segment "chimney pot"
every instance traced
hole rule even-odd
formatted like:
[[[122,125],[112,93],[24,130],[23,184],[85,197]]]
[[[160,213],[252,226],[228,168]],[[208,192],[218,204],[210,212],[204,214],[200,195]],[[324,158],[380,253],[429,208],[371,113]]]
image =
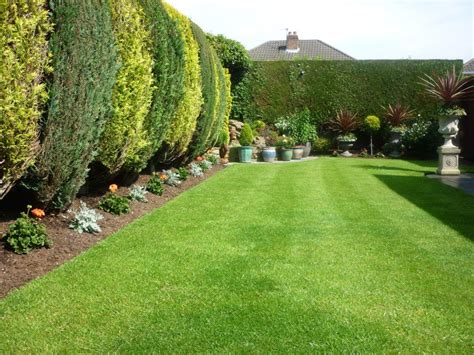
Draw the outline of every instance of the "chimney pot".
[[[287,38],[286,49],[290,51],[297,51],[299,48],[299,39],[296,31],[292,32],[290,31],[287,36]]]

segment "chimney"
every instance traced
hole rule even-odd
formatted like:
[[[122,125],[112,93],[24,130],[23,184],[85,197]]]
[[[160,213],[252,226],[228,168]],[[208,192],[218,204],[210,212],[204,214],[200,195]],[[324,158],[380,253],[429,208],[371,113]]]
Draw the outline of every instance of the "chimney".
[[[299,49],[299,39],[297,33],[298,32],[290,32],[292,31],[288,32],[287,37],[286,50],[289,51],[298,51]]]

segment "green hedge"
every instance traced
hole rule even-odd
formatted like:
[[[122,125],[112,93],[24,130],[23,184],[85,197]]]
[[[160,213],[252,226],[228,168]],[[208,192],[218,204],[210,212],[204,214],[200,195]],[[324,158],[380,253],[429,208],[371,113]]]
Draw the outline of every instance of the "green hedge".
[[[50,46],[52,51],[54,72],[50,89],[51,98],[47,120],[44,126],[41,153],[38,158],[35,173],[37,184],[38,198],[48,207],[63,208],[70,203],[85,180],[90,162],[94,159],[98,142],[107,118],[110,113],[112,91],[118,66],[117,55],[112,27],[109,1],[103,0],[56,0],[50,2],[53,12],[53,21],[56,25]]]
[[[167,133],[165,140],[168,146],[168,157],[176,158],[181,156],[185,153],[192,138],[201,109],[203,103],[201,73],[199,58],[199,46],[193,35],[191,27],[191,21],[165,2],[165,7],[170,17],[176,21],[181,35],[185,44],[183,53],[185,61],[184,64],[184,95],[179,103]]]
[[[148,29],[151,35],[151,51],[154,59],[153,68],[156,89],[154,92],[151,107],[145,121],[145,126],[150,143],[143,154],[143,161],[148,162],[151,158],[158,159],[154,156],[160,149],[167,134],[172,121],[177,111],[178,106],[184,95],[184,71],[185,67],[184,48],[184,41],[179,31],[178,25],[177,21],[171,19],[161,1],[155,0],[139,0],[143,8]]]
[[[224,143],[219,141],[222,136],[227,137],[229,136],[229,118],[231,113],[232,107],[231,80],[231,76],[227,68],[223,68],[225,69],[219,72],[220,77],[219,84],[219,99],[218,116],[216,121],[212,128],[212,133],[208,141],[207,145],[211,147],[217,144],[221,144]]]
[[[425,94],[419,78],[426,73],[430,74],[444,72],[456,65],[459,69],[462,65],[462,61],[438,60],[364,60],[360,61],[302,61],[280,62],[257,62],[243,81],[238,95],[234,95],[236,107],[234,111],[239,113],[240,118],[251,120],[260,119],[272,123],[279,117],[299,111],[306,107],[310,109],[313,120],[317,123],[323,123],[335,115],[337,110],[345,108],[358,113],[361,118],[370,115],[383,116],[381,106],[400,101],[403,105],[408,105],[423,115],[430,116],[437,108],[437,104]]]
[[[0,1],[0,47],[2,51],[0,63],[0,200],[4,197],[15,183],[33,163],[37,153],[39,122],[42,112],[42,107],[47,98],[44,82],[44,71],[50,71],[49,63],[47,38],[52,28],[45,5],[47,1],[41,0],[17,0],[15,1]]]
[[[137,2],[126,0],[111,0],[111,6],[112,22],[121,64],[113,91],[112,100],[113,109],[112,116],[108,120],[101,138],[98,160],[107,167],[110,173],[115,173],[123,167],[128,171],[138,172],[144,168],[147,161],[143,159],[142,152],[152,143],[148,141],[148,135],[143,124],[151,106],[154,88],[153,70],[153,59],[149,50],[150,34],[146,27],[142,8]]]
[[[220,99],[220,82],[223,78],[220,74],[223,70],[216,53],[207,40],[206,35],[196,24],[192,23],[192,28],[195,38],[199,45],[199,54],[201,70],[202,90],[204,103],[198,120],[192,143],[189,150],[189,156],[192,158],[204,153],[208,147],[209,140],[213,134],[212,130],[218,118]]]

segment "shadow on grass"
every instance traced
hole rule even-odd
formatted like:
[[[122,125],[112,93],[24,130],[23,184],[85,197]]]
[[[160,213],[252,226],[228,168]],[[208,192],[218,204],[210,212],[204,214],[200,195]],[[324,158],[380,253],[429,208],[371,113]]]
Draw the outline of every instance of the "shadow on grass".
[[[430,167],[432,166],[427,166],[426,169],[421,170],[419,169],[409,169],[401,167],[392,166],[384,165],[372,165],[369,164],[365,165],[354,165],[354,167],[366,170],[368,169],[377,170],[398,171],[412,172],[425,174],[428,173],[433,173],[435,172],[435,168]],[[430,171],[430,168],[432,168],[432,171]],[[380,162],[383,163],[383,161]]]
[[[474,198],[455,188],[444,185],[438,181],[434,181],[422,176],[373,175],[376,177],[392,190],[404,198],[425,211],[446,225],[455,230],[468,239],[474,240]]]

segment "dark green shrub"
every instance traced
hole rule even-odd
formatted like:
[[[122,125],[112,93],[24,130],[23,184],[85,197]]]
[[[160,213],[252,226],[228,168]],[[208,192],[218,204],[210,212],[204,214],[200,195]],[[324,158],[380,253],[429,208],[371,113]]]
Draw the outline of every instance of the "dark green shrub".
[[[204,103],[199,117],[197,123],[193,138],[188,155],[192,158],[204,153],[208,148],[207,144],[213,132],[211,131],[215,122],[218,118],[220,98],[220,80],[223,80],[219,74],[219,70],[223,70],[213,48],[209,44],[204,33],[196,24],[192,23],[191,25],[195,39],[199,45],[199,55],[201,71],[202,89]]]
[[[187,169],[188,168],[182,167],[181,166],[178,170],[178,172],[180,180],[185,181],[188,179],[189,173]]]
[[[112,103],[113,107],[112,114],[105,126],[101,139],[98,159],[113,175],[123,167],[128,171],[139,172],[146,166],[148,156],[143,156],[143,152],[152,143],[147,140],[149,136],[145,129],[144,121],[149,112],[154,91],[152,70],[153,60],[149,50],[150,44],[150,34],[144,22],[143,10],[139,4],[134,1],[124,0],[111,0],[112,23],[121,64],[114,87],[112,97]]]
[[[48,248],[52,247],[52,243],[49,239],[46,232],[46,227],[32,218],[28,216],[31,206],[28,206],[28,210],[26,213],[22,213],[20,217],[12,224],[8,228],[6,235],[4,237],[8,246],[17,254],[28,254],[32,249],[45,247]]]
[[[322,154],[328,154],[332,148],[332,144],[330,139],[322,137],[316,137],[313,142],[312,145],[312,149],[315,153]]]
[[[252,145],[254,139],[252,129],[250,125],[246,123],[243,127],[241,131],[239,139],[239,144],[240,142],[241,146],[248,146]]]
[[[44,83],[44,73],[50,71],[47,38],[52,28],[45,5],[45,0],[0,1],[0,46],[2,50],[0,64],[0,200],[4,197],[15,183],[34,162],[38,149],[38,140],[39,122],[42,112],[43,105],[47,99],[47,94]]]
[[[151,177],[146,186],[147,191],[148,191],[153,194],[160,196],[162,196],[164,192],[164,188],[162,182],[159,177],[155,175]]]
[[[51,99],[47,119],[44,125],[41,152],[38,158],[34,174],[36,179],[39,200],[47,206],[62,209],[68,206],[85,180],[89,165],[96,153],[96,149],[106,120],[110,113],[111,96],[118,65],[110,14],[110,5],[108,1],[100,0],[79,1],[75,0],[57,0],[52,3],[55,31],[51,38],[54,72],[51,79],[50,94]]]
[[[127,214],[131,212],[130,201],[128,198],[119,196],[113,193],[108,193],[99,201],[99,208],[104,211],[116,215]]]
[[[404,147],[406,155],[415,158],[428,159],[435,158],[437,153],[437,148],[442,145],[443,139],[438,130],[438,122],[435,120],[426,120],[418,117],[402,134],[402,143]]]
[[[282,118],[278,119],[275,125],[281,132],[280,133],[290,136],[294,139],[296,144],[305,144],[309,142],[313,141],[317,134],[315,125],[311,121],[310,113],[309,109],[305,108],[304,110],[295,113]]]
[[[161,157],[154,157],[161,147],[184,94],[184,41],[179,31],[178,26],[176,21],[170,18],[161,1],[157,0],[138,0],[144,11],[146,24],[151,36],[151,44],[150,49],[154,59],[153,66],[153,71],[156,90],[154,90],[151,107],[145,121],[144,125],[148,135],[147,139],[150,143],[142,154],[144,161],[148,161],[153,157],[155,161]]]

